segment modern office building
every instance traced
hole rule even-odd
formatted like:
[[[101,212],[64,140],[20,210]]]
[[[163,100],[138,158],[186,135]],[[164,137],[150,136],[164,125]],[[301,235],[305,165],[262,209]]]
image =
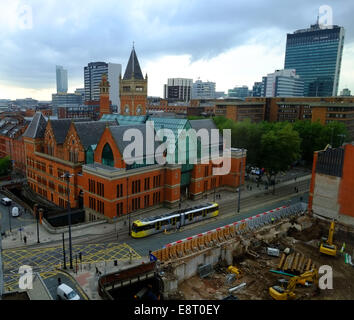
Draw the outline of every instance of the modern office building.
[[[57,94],[52,94],[52,103],[53,107],[57,107],[61,105],[74,104],[81,104],[83,103],[82,96],[80,93],[55,93]]]
[[[296,73],[296,70],[292,69],[287,69],[285,70],[277,70],[273,73],[269,74],[265,77],[263,77],[263,84],[264,88],[263,94],[267,97],[285,97],[304,96],[304,83]],[[261,93],[262,93],[262,88],[260,89]]]
[[[232,97],[239,98],[243,99],[249,96],[249,91],[248,86],[244,86],[246,85],[242,86],[237,86],[232,89],[229,89],[228,92],[228,97]]]
[[[261,97],[262,95],[262,87],[263,83],[261,82],[255,82],[252,89],[252,96],[255,97]]]
[[[192,99],[214,99],[215,97],[215,82],[212,82],[208,81],[204,82],[200,80],[197,80],[197,81],[193,83],[192,94]]]
[[[340,96],[351,96],[351,91],[347,88],[345,88],[341,91]]]
[[[304,96],[320,96],[322,97],[336,96],[338,92],[338,88],[340,73],[345,33],[344,28],[336,25],[330,26],[321,26],[318,22],[309,28],[298,30],[291,34],[287,35],[286,51],[285,58],[285,69],[294,69],[304,82]]]
[[[56,65],[56,79],[57,93],[67,93],[68,89],[68,83],[67,70],[63,68],[63,66]]]
[[[74,93],[79,94],[81,94],[83,102],[84,100],[85,102],[85,88],[77,88]]]
[[[101,62],[93,62],[84,67],[84,77],[85,97],[85,101],[99,101],[100,97],[100,87],[99,87],[102,77],[104,73],[108,75],[108,80],[110,84],[110,100],[112,105],[117,107],[118,113],[120,109],[119,90],[119,78],[121,74],[122,67],[121,64]]]
[[[169,102],[175,102],[179,101],[184,102],[189,102],[191,98],[193,81],[192,79],[178,78],[169,78],[167,82],[168,83],[164,85],[164,99],[168,99]]]

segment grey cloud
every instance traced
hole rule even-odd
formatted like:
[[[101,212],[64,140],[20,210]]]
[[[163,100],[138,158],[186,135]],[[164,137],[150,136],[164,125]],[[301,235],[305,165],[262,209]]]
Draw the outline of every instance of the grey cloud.
[[[307,27],[315,22],[318,8],[324,4],[322,0],[318,1],[298,0],[246,1],[208,0],[151,2],[151,6],[144,2],[128,1],[90,1],[80,4],[68,1],[37,2],[32,5],[33,15],[33,29],[0,34],[3,40],[0,44],[0,72],[1,80],[11,84],[37,88],[54,86],[55,64],[63,64],[69,71],[69,79],[83,79],[83,67],[90,61],[111,61],[123,63],[123,69],[127,62],[133,41],[135,41],[138,55],[143,68],[144,61],[168,54],[190,54],[193,60],[213,57],[229,49],[245,44],[256,34],[261,35],[265,30],[274,29],[274,43],[285,41],[286,34],[298,29]],[[346,44],[353,42],[354,23],[351,14],[354,10],[354,2],[342,0],[326,1],[333,8],[334,23],[346,27]],[[136,5],[142,9],[136,9]]]

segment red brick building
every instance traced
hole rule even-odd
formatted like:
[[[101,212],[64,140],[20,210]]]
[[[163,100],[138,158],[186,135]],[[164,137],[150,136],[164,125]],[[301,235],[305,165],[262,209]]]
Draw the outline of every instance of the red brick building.
[[[13,169],[23,174],[27,173],[26,172],[26,161],[25,156],[24,143],[22,135],[28,126],[29,122],[25,120],[23,116],[20,113],[6,112],[0,115],[0,158],[4,157],[9,156],[13,163]]]

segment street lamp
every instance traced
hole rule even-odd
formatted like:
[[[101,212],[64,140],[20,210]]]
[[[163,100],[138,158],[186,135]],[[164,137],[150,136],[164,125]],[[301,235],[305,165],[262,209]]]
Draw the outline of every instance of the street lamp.
[[[66,179],[67,183],[67,193],[68,199],[67,203],[68,209],[68,217],[69,235],[69,249],[70,265],[70,269],[73,269],[72,252],[72,248],[71,229],[71,216],[70,197],[70,189],[69,187],[70,177],[74,176],[70,174],[69,174],[69,172],[64,173],[61,177]]]
[[[9,218],[9,222],[10,232],[12,232],[11,225],[11,212],[10,214],[11,210],[11,207],[8,207]]]
[[[243,157],[244,149],[242,148],[241,160],[240,167],[239,181],[238,194],[238,207],[237,211],[238,213],[240,212],[240,208],[241,192],[242,175],[242,169]]]
[[[64,266],[63,268],[65,269],[67,268],[66,265],[66,259],[65,248],[64,233],[62,233],[63,250],[63,254]]]

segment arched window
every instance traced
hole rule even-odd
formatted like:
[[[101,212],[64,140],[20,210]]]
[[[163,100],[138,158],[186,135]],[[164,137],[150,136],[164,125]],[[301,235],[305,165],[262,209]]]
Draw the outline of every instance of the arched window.
[[[102,164],[109,166],[114,166],[114,158],[112,150],[109,144],[107,142],[103,149],[102,154]]]

